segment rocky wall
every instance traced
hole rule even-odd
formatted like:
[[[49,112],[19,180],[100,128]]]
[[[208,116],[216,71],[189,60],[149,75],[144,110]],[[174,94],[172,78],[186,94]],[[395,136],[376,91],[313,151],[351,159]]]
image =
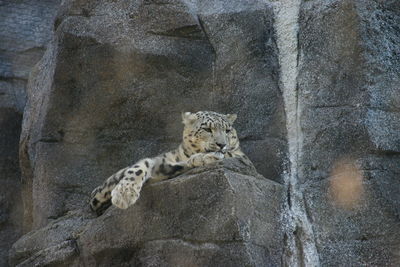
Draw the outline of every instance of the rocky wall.
[[[53,37],[40,63],[33,68],[27,91],[28,101],[24,112],[19,152],[23,186],[23,223],[31,231],[16,242],[10,252],[10,265],[91,266],[352,266],[396,266],[400,265],[399,156],[399,125],[400,5],[397,0],[344,0],[214,1],[192,0],[91,1],[68,0],[61,4],[54,25]],[[198,110],[238,113],[236,125],[243,149],[253,161],[259,175],[252,166],[229,160],[210,168],[198,169],[171,180],[146,186],[138,204],[125,211],[112,208],[98,218],[86,208],[90,191],[112,173],[138,159],[176,147],[181,137],[180,112]],[[10,123],[12,129],[18,129],[18,123]],[[15,139],[8,147],[16,148]]]
[[[302,137],[299,164],[299,184],[304,196],[305,208],[314,231],[315,241],[321,266],[397,266],[400,262],[398,248],[400,244],[399,192],[400,188],[399,171],[399,141],[398,124],[399,120],[398,105],[400,97],[400,78],[399,74],[400,60],[399,48],[400,36],[400,6],[398,1],[304,1],[301,6],[299,20],[299,41],[298,97],[300,129]]]
[[[73,211],[42,228],[26,235],[13,245],[10,255],[11,265],[27,266],[183,266],[280,266],[282,246],[282,233],[279,218],[282,211],[285,196],[282,185],[267,179],[258,174],[253,167],[234,159],[229,159],[220,164],[205,168],[198,168],[176,178],[146,186],[140,199],[134,206],[126,210],[122,210],[112,207],[98,218],[86,208]]]
[[[44,52],[47,43],[52,37],[52,22],[60,1],[34,1],[30,0],[20,1],[0,1],[0,266],[7,266],[8,251],[11,246],[23,233],[23,225],[22,220],[24,211],[21,198],[22,192],[21,174],[19,166],[18,147],[22,121],[22,115],[26,101],[26,86],[30,71],[34,65],[39,61]]]
[[[24,118],[20,148],[24,179],[32,182],[32,201],[29,195],[25,196],[25,203],[32,206],[33,229],[44,226],[51,220],[87,203],[89,193],[109,175],[143,157],[151,156],[176,147],[180,143],[182,130],[181,111],[211,110],[227,113],[238,112],[236,126],[244,149],[262,174],[280,183],[286,147],[283,102],[279,86],[277,50],[273,28],[273,12],[271,7],[262,2],[239,2],[235,5],[225,2],[145,1],[124,2],[94,1],[66,1],[61,7],[56,22],[54,38],[43,59],[34,70],[30,84],[30,93]]]

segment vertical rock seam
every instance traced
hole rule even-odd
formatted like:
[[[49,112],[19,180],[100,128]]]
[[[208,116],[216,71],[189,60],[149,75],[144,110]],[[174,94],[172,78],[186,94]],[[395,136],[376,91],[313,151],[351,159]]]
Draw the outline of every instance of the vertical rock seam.
[[[301,188],[298,182],[298,166],[302,153],[302,134],[300,124],[301,104],[298,98],[298,90],[297,81],[299,60],[298,41],[298,19],[301,0],[282,0],[274,4],[275,21],[277,38],[277,43],[279,51],[280,77],[280,85],[284,99],[286,118],[289,159],[289,166],[284,174],[284,180],[287,191],[287,197],[286,208],[282,220],[284,222],[285,234],[284,254],[282,260],[282,266],[319,266],[319,259],[314,238],[313,230],[306,213]]]

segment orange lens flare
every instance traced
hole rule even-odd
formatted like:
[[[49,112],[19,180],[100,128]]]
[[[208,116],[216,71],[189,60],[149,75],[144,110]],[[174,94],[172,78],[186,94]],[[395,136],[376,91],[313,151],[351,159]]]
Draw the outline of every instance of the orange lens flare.
[[[357,206],[361,201],[363,197],[364,193],[363,178],[363,173],[354,159],[345,158],[337,161],[334,165],[331,172],[329,180],[330,182],[329,188],[329,192],[332,202],[336,205],[346,210],[350,210]]]

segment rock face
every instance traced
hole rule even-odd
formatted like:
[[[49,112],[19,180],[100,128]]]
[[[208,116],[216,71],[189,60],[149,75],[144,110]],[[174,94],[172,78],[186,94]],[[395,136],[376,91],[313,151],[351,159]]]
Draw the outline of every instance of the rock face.
[[[20,175],[18,163],[18,140],[22,115],[17,113],[15,109],[11,108],[0,107],[0,185],[0,266],[7,265],[8,250],[11,246],[13,242],[17,240],[21,233],[21,225],[19,222],[22,216],[21,194],[20,181]]]
[[[26,86],[30,70],[40,59],[44,52],[46,44],[52,37],[51,32],[52,24],[59,1],[33,1],[29,0],[21,1],[6,1],[0,1],[0,266],[7,266],[8,251],[11,246],[21,235],[23,231],[22,226],[23,209],[21,197],[21,175],[19,167],[18,148],[23,112],[26,100]]]
[[[2,146],[0,162],[6,176],[0,180],[6,190],[1,192],[1,238],[5,237],[7,242],[0,241],[0,259],[24,228],[31,231],[19,239],[10,250],[10,266],[39,266],[400,266],[400,260],[400,139],[399,128],[400,74],[400,2],[395,0],[264,1],[226,0],[142,0],[135,1],[67,0],[62,2],[54,23],[46,23],[54,32],[45,54],[31,72],[19,146],[19,171],[16,151],[25,93],[18,89],[20,72],[24,80],[41,53],[28,49],[29,57],[19,50],[1,49],[2,88],[12,88],[1,95],[0,130]],[[112,208],[99,218],[86,209],[89,193],[109,175],[143,157],[151,156],[176,147],[181,139],[181,111],[211,110],[226,113],[239,113],[236,125],[243,149],[258,169],[236,160],[226,160],[221,164],[193,170],[174,179],[146,186],[138,203],[125,211]],[[13,12],[0,19],[0,25],[9,28]],[[1,13],[15,4],[0,2]],[[10,74],[10,62],[14,62],[20,71]],[[17,201],[22,190],[23,207],[13,206]],[[55,10],[59,2],[45,2]],[[12,54],[22,60],[12,61],[6,55]],[[17,182],[21,172],[22,188]],[[51,19],[47,12],[41,18]]]
[[[189,173],[170,180],[146,186],[139,201],[128,210],[110,209],[103,215],[97,218],[87,210],[74,211],[42,228],[23,237],[13,246],[10,261],[12,265],[27,266],[59,265],[66,266],[211,266],[276,266],[280,264],[282,247],[282,234],[279,217],[282,211],[285,196],[282,185],[264,178],[256,173],[254,167],[247,167],[237,160],[229,159],[222,165],[217,165],[204,169],[195,169]],[[239,174],[236,170],[253,175]]]
[[[285,151],[285,133],[283,101],[279,88],[277,50],[272,26],[273,16],[272,8],[260,2],[250,3],[243,1],[232,7],[228,2],[202,3],[193,3],[182,1],[136,1],[128,3],[121,1],[66,1],[60,9],[56,22],[55,36],[41,62],[33,71],[30,87],[30,93],[22,128],[21,147],[21,162],[24,178],[32,184],[32,194],[25,196],[25,203],[32,205],[33,228],[39,228],[56,218],[87,203],[89,193],[109,175],[141,158],[151,156],[176,147],[180,143],[182,130],[180,112],[185,111],[212,110],[226,113],[239,111],[237,126],[244,149],[263,175],[280,182]]]
[[[397,266],[400,262],[400,256],[398,248],[400,244],[400,181],[398,176],[400,169],[399,124],[400,78],[398,70],[400,66],[399,44],[400,40],[400,6],[398,1],[312,1],[301,4],[299,24],[299,46],[300,52],[298,81],[301,131],[303,137],[300,161],[299,180],[304,191],[305,203],[314,231],[321,266],[365,265],[372,266]]]
[[[0,68],[0,78],[1,106],[15,108],[19,113],[23,112],[26,100],[26,85],[31,69],[41,58],[48,42],[52,37],[52,25],[60,0],[45,0],[41,1],[35,0],[22,0],[18,1],[4,0],[0,4]]]

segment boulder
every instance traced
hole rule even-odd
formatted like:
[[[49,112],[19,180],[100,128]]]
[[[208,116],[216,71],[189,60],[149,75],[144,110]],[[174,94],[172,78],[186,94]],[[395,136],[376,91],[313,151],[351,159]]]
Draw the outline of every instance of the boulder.
[[[280,265],[282,249],[282,234],[280,220],[285,195],[283,186],[275,182],[258,175],[253,167],[235,159],[227,159],[223,163],[196,169],[172,179],[146,185],[137,203],[126,210],[121,210],[114,207],[109,208],[102,216],[97,217],[86,208],[71,212],[40,229],[26,235],[13,245],[10,255],[11,265],[26,266],[41,266],[45,265],[68,266],[127,266],[131,265],[150,266],[274,266]],[[242,169],[242,173],[235,172]]]
[[[253,161],[260,173],[271,179],[282,182],[281,173],[286,150],[283,100],[279,89],[277,72],[278,64],[273,23],[272,7],[263,1],[238,1],[233,5],[228,1],[187,1],[181,0],[159,1],[97,1],[64,1],[56,19],[54,37],[41,61],[33,70],[28,92],[28,101],[22,128],[20,152],[23,179],[31,188],[31,193],[24,194],[25,209],[31,211],[26,216],[32,219],[32,229],[43,227],[50,221],[86,204],[90,192],[110,175],[144,157],[150,157],[177,147],[182,137],[181,111],[211,110],[226,113],[238,113],[237,128],[244,150]]]

